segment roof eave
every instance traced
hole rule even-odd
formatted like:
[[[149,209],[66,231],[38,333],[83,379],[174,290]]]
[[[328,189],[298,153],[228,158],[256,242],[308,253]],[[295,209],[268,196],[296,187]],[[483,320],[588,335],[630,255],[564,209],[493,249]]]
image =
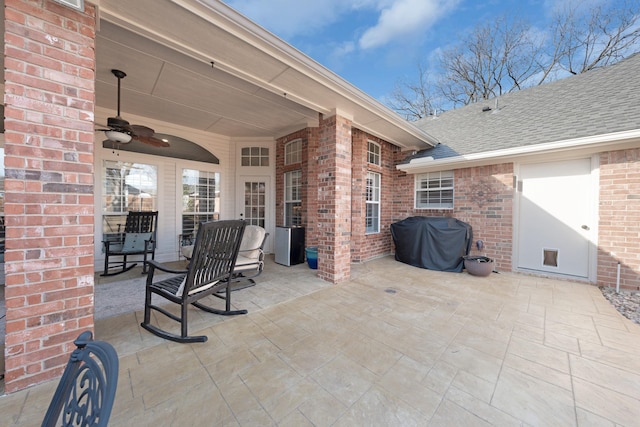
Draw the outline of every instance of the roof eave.
[[[569,153],[573,155],[588,155],[600,152],[636,147],[640,145],[640,129],[632,130],[600,135],[591,136],[513,148],[439,159],[428,157],[412,159],[409,163],[397,165],[397,169],[409,174],[413,174],[450,169],[457,169],[510,162],[530,157],[552,155],[556,156],[562,153]]]
[[[267,53],[319,83],[352,106],[355,111],[358,107],[366,110],[406,135],[406,140],[392,137],[374,125],[369,125],[359,122],[356,114],[351,113],[354,117],[354,126],[406,149],[424,149],[437,145],[437,139],[403,118],[380,102],[265,29],[225,4],[218,1],[195,0],[198,4],[214,12],[217,16],[210,16],[210,20],[241,39],[245,42]],[[335,106],[327,107],[307,99],[303,95],[287,92],[287,97],[325,114],[331,114]],[[195,7],[192,0],[172,0],[173,2],[194,13],[202,15],[202,8]],[[263,87],[275,93],[282,93],[282,88]],[[224,64],[217,64],[217,68],[225,68]],[[230,67],[224,71],[233,72]],[[344,104],[340,109],[345,109]]]

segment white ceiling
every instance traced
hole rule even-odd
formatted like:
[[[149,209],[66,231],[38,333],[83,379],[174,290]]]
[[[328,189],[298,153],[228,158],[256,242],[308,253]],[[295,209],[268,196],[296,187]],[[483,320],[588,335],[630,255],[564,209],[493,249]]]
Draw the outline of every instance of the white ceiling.
[[[433,139],[361,91],[217,0],[99,0],[100,23],[96,39],[96,106],[115,111],[117,104],[117,81],[110,69],[119,69],[128,74],[122,81],[121,113],[124,119],[130,114],[235,138],[265,137],[273,138],[310,125],[317,126],[319,113],[328,114],[335,112],[353,119],[355,126],[405,148],[426,148]]]

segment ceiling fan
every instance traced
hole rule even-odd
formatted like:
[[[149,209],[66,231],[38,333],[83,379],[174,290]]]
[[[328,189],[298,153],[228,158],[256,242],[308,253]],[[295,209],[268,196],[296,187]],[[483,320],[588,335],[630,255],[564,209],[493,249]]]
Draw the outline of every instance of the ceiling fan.
[[[147,126],[139,125],[132,125],[120,116],[121,79],[127,76],[122,70],[112,69],[111,72],[116,77],[118,82],[117,89],[117,113],[116,117],[108,117],[106,128],[96,129],[96,131],[104,131],[108,139],[114,143],[123,144],[129,143],[132,140],[136,140],[146,144],[158,147],[170,147],[169,143],[161,139],[154,136],[155,131]]]

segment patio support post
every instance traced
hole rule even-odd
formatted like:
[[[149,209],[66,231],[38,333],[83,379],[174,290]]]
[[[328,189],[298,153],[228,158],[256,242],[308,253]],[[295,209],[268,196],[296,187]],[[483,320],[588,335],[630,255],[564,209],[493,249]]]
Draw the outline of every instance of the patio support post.
[[[93,329],[94,254],[94,143],[95,43],[96,7],[86,0],[83,13],[52,1],[5,0],[4,24],[5,104],[5,193],[4,203],[6,230],[5,274],[6,323],[5,352],[5,392],[11,393],[60,376],[71,352],[75,349],[74,341],[80,332]]]
[[[319,144],[317,151],[317,179],[309,182],[315,181],[317,186],[317,199],[318,277],[333,283],[337,283],[350,279],[351,254],[351,186],[352,164],[352,120],[338,113],[331,116],[323,118],[320,123]]]

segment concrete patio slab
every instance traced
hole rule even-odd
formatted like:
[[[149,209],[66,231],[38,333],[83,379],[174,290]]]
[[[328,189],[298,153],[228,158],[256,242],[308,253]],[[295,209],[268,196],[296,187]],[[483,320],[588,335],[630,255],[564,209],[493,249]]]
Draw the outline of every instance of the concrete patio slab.
[[[544,426],[637,425],[640,413],[640,326],[623,317],[607,302],[597,287],[582,283],[508,273],[479,277],[463,273],[446,273],[414,268],[387,257],[353,266],[351,281],[333,286],[318,279],[306,265],[286,267],[270,262],[255,287],[234,292],[234,306],[250,309],[248,315],[226,318],[192,310],[190,331],[209,335],[207,343],[181,344],[165,341],[140,328],[141,310],[96,321],[96,338],[114,344],[120,359],[119,385],[110,425],[305,426],[392,426],[513,425]],[[40,424],[56,385],[54,381],[0,398],[0,410],[3,426],[30,426]]]

